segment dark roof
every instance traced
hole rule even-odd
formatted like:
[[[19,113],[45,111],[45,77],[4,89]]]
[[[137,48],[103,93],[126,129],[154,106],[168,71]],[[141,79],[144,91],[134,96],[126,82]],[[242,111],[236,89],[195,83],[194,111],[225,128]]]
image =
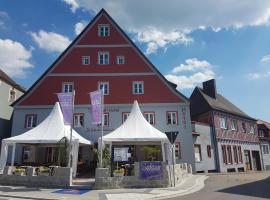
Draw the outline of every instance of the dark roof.
[[[233,114],[242,117],[250,119],[255,120],[255,119],[249,116],[237,107],[227,99],[221,95],[217,93],[216,99],[213,98],[209,96],[205,93],[203,89],[198,87],[198,89],[200,92],[202,96],[206,101],[212,109],[224,112],[231,114]]]
[[[91,25],[95,22],[98,17],[99,16],[103,13],[112,21],[121,32],[135,48],[139,53],[151,66],[160,76],[170,87],[174,91],[179,95],[182,97],[185,102],[189,103],[189,99],[184,95],[181,93],[176,89],[177,85],[168,81],[159,71],[151,62],[141,51],[136,45],[127,35],[122,29],[106,11],[106,10],[102,8],[99,12],[88,24],[81,32],[71,43],[50,66],[36,81],[27,91],[27,92],[10,105],[13,106],[15,105],[25,97],[26,97],[31,90],[41,81],[43,77],[45,77],[60,59],[65,55],[67,51],[73,47],[73,46],[81,37]]]
[[[4,71],[0,69],[0,79],[13,87],[22,92],[25,93],[25,89],[21,86],[18,84],[7,75]]]

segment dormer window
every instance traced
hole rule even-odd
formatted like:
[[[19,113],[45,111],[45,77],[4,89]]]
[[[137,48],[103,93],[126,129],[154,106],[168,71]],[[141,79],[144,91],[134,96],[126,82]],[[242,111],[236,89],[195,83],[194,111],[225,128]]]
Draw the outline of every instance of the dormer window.
[[[101,37],[108,37],[110,32],[109,29],[109,25],[99,25],[98,28],[98,36]]]
[[[85,65],[90,65],[90,56],[82,56],[82,64]]]

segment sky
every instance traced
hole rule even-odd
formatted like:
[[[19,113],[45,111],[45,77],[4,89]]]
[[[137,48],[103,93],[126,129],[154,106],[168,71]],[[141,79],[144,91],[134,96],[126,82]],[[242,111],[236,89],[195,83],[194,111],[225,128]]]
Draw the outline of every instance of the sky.
[[[110,14],[141,50],[168,80],[177,84],[177,89],[189,98],[195,86],[200,86],[203,81],[215,78],[218,92],[224,96],[241,109],[252,117],[270,121],[270,108],[269,104],[270,94],[270,76],[270,0],[247,0],[243,1],[235,0],[206,0],[202,1],[194,0],[115,0],[111,1],[105,0],[46,0],[41,1],[31,0],[18,1],[12,0],[0,0],[0,68],[3,70],[17,82],[26,88],[30,87],[76,37],[98,12],[102,7]]]

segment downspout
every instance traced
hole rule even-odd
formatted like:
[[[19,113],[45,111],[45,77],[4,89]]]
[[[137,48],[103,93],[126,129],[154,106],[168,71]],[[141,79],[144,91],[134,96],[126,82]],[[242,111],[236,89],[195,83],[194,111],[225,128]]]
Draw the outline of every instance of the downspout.
[[[220,166],[219,157],[218,144],[216,136],[215,125],[214,118],[214,114],[212,110],[211,112],[212,128],[212,137],[214,145],[215,159],[214,157],[215,161],[216,167],[217,172],[220,172]]]

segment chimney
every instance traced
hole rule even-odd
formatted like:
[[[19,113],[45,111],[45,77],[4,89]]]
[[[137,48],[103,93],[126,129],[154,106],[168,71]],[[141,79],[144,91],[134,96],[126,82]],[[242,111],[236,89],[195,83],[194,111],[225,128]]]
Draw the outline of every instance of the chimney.
[[[206,94],[211,97],[215,99],[216,99],[217,94],[216,85],[215,79],[211,79],[211,80],[206,81],[202,83],[203,85],[203,89]]]

